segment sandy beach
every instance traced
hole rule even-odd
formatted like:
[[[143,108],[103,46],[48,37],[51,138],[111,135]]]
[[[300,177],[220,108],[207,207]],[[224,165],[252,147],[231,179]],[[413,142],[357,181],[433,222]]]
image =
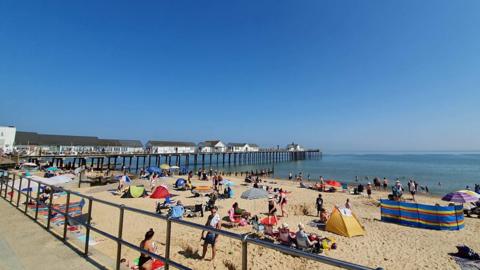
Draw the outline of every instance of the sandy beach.
[[[298,183],[284,180],[272,179],[265,179],[267,185],[283,188],[290,192],[287,205],[288,217],[281,218],[280,223],[288,223],[293,231],[300,222],[306,225],[306,232],[335,238],[339,249],[323,252],[327,256],[372,267],[382,267],[386,269],[460,269],[448,253],[456,253],[456,245],[465,244],[476,250],[480,250],[480,242],[477,238],[480,230],[480,218],[465,218],[465,228],[459,231],[439,231],[401,226],[380,221],[380,211],[377,200],[386,197],[387,193],[375,190],[371,199],[362,195],[356,196],[341,192],[333,193],[322,193],[327,211],[331,211],[335,205],[342,206],[349,197],[353,210],[366,230],[366,235],[350,238],[344,237],[307,225],[316,218],[315,200],[319,192],[299,187]],[[201,231],[173,224],[173,233],[171,255],[172,259],[194,269],[241,269],[241,242],[224,237],[218,238],[217,255],[214,261],[210,261],[210,248],[205,260],[200,260],[202,245],[200,238]],[[328,266],[249,244],[248,269],[334,269]],[[164,252],[166,223],[161,220],[143,216],[126,211],[123,232],[124,239],[133,243],[139,243],[148,229],[153,227],[155,234],[154,239],[158,245],[158,251],[161,256]],[[254,214],[262,215],[267,212],[267,199],[245,200],[240,198],[241,193],[251,187],[238,177],[227,177],[235,183],[234,189],[235,193],[234,198],[217,201],[220,217],[226,216],[228,210],[234,202],[238,202],[240,206]],[[154,212],[157,200],[148,198],[135,198],[123,199],[108,192],[117,186],[113,184],[107,186],[72,188],[97,198]],[[118,232],[119,211],[114,208],[96,203],[93,208],[92,218],[95,226],[114,235]],[[167,184],[176,200],[180,200],[187,206],[206,201],[208,197],[194,198],[190,191],[174,191],[172,187],[177,177],[162,178],[159,184]],[[92,248],[93,252],[112,258],[116,258],[116,243],[103,237],[94,234],[99,243]],[[421,195],[416,197],[419,203],[447,205],[436,197]],[[138,256],[138,252],[123,247],[122,257],[132,260]],[[251,226],[224,229],[239,233],[252,232]],[[184,219],[204,225],[207,216]],[[207,185],[211,182],[200,181],[194,176],[193,185]],[[134,184],[143,184],[149,189],[148,181],[135,179]],[[308,215],[304,215],[304,209],[308,210]],[[410,195],[405,195],[408,200]]]

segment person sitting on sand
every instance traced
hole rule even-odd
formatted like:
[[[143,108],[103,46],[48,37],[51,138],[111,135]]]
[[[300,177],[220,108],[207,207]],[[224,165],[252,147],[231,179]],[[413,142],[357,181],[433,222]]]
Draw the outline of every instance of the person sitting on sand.
[[[212,248],[212,256],[211,260],[214,260],[216,252],[216,248],[215,246],[218,239],[218,235],[214,233],[210,232],[207,232],[206,236],[204,236],[205,231],[202,231],[201,239],[204,240],[203,249],[201,259],[204,259],[207,251],[208,245],[210,244]],[[214,207],[211,209],[211,213],[208,217],[205,226],[213,228],[220,229],[221,225],[220,222],[220,218],[218,214],[217,213],[217,209],[218,208]]]
[[[327,209],[322,208],[320,211],[320,223],[326,223],[328,221],[329,217],[329,215],[327,211],[325,210]]]
[[[350,209],[352,209],[352,207],[349,199],[347,198],[345,205],[345,208]]]
[[[304,249],[314,247],[317,243],[318,245],[318,241],[314,240],[315,241],[311,241],[309,235],[305,232],[305,228],[303,224],[299,222],[298,227],[298,231],[296,232],[296,236],[297,248],[302,249]]]
[[[285,245],[290,246],[293,244],[293,240],[287,223],[283,223],[281,227],[278,230],[278,240],[281,244]]]
[[[140,248],[152,253],[156,253],[156,249],[152,240],[154,233],[153,229],[151,229],[145,233],[144,241],[143,239],[140,244]],[[153,259],[147,254],[143,254],[145,253],[141,252],[138,265],[140,270],[148,270],[152,269],[152,267]]]
[[[235,216],[237,216],[241,217],[245,219],[249,219],[251,215],[251,213],[250,213],[244,209],[240,208],[237,202],[235,202],[232,206],[233,212]]]

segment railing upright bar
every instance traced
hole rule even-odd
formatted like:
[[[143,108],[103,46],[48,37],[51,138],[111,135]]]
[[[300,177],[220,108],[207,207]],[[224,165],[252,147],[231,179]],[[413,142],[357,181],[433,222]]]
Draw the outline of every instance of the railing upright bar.
[[[171,220],[169,219],[167,220],[166,237],[165,256],[166,260],[167,259],[165,263],[165,270],[167,270],[169,269],[170,261],[170,254],[171,236]]]
[[[16,176],[14,173],[13,178],[11,189],[10,199],[10,203],[12,203],[13,199],[14,189],[14,185],[16,180]]]
[[[38,185],[37,190],[35,205],[36,206],[35,213],[35,218],[36,222],[38,220],[39,204],[39,199],[40,189],[41,185],[37,182]]]
[[[92,198],[89,198],[88,205],[87,221],[86,232],[86,238],[84,252],[84,256],[88,256],[89,243],[90,233],[91,219],[92,205],[93,203]]]
[[[18,209],[20,206],[20,204],[21,190],[23,178],[21,177],[20,176],[19,187],[17,193],[17,201],[16,203]]]
[[[31,185],[31,181],[30,179],[26,179],[28,180],[27,188],[27,192],[26,196],[25,205],[24,213],[27,214],[28,210],[29,203],[31,191],[30,190]]]
[[[50,189],[49,198],[48,210],[47,225],[47,230],[51,229],[50,228],[51,218],[52,214],[53,196],[53,191],[54,190]]]
[[[116,266],[116,270],[120,270],[120,264],[122,248],[122,244],[120,240],[122,240],[123,235],[124,213],[124,206],[122,205],[120,206],[119,221],[118,233],[117,248],[117,255]]]
[[[63,240],[64,242],[67,241],[67,228],[69,220],[69,212],[70,196],[70,192],[67,191],[66,207],[66,211],[64,217],[64,221],[63,236]]]
[[[242,240],[242,270],[247,270],[248,268],[248,242],[246,240],[248,236],[246,235]]]

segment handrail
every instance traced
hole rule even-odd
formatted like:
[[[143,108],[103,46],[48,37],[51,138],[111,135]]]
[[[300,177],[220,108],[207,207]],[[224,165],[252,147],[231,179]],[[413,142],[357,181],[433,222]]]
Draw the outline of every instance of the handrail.
[[[180,269],[188,270],[189,268],[169,258],[170,246],[170,229],[171,223],[175,223],[193,228],[218,234],[242,242],[242,270],[247,270],[248,243],[253,244],[294,256],[302,257],[307,259],[334,266],[354,270],[370,270],[376,269],[336,259],[321,255],[309,253],[288,247],[249,237],[249,234],[240,234],[205,226],[185,220],[168,218],[168,217],[144,210],[114,203],[83,194],[78,192],[65,189],[61,187],[43,183],[37,180],[27,178],[29,188],[32,182],[38,183],[38,188],[36,198],[30,195],[30,190],[25,193],[21,191],[21,182],[19,188],[15,188],[15,175],[14,175],[11,186],[8,185],[9,175],[0,177],[0,196],[5,192],[3,198],[8,201],[7,196],[8,188],[11,188],[12,193],[11,197],[13,197],[13,191],[17,192],[26,196],[26,200],[31,199],[35,200],[38,206],[39,198],[38,190],[40,186],[44,186],[56,189],[67,193],[67,196],[75,195],[88,200],[88,215],[87,222],[71,216],[67,213],[52,207],[51,199],[48,205],[49,213],[53,211],[65,217],[65,223],[72,220],[85,227],[87,231],[84,256],[88,256],[89,231],[91,230],[118,243],[118,254],[120,254],[121,246],[126,246],[137,251],[150,256],[165,263],[165,270],[170,266]],[[103,231],[95,227],[90,224],[91,210],[93,202],[105,204],[117,208],[121,211],[125,210],[166,221],[167,223],[167,236],[166,253],[165,257],[149,252],[121,238],[121,229],[119,229],[119,237]],[[48,216],[47,223],[47,230],[51,232],[50,228],[50,216]],[[116,269],[119,269],[119,256],[117,256]],[[34,220],[37,220],[38,212],[37,207]],[[19,199],[17,199],[17,208],[21,211],[19,208]],[[123,213],[119,222],[123,223]],[[64,233],[63,237],[66,242],[66,234]],[[23,213],[27,214],[27,206]],[[10,204],[14,205],[11,199]],[[383,268],[375,268],[380,270]]]

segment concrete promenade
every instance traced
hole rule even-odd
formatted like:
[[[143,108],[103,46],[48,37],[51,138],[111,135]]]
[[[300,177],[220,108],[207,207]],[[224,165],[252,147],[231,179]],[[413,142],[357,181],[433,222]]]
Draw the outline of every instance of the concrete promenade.
[[[0,198],[0,270],[22,269],[48,269],[52,270],[57,269],[80,269],[84,270],[95,269],[99,269],[68,247],[44,229],[4,200]]]

